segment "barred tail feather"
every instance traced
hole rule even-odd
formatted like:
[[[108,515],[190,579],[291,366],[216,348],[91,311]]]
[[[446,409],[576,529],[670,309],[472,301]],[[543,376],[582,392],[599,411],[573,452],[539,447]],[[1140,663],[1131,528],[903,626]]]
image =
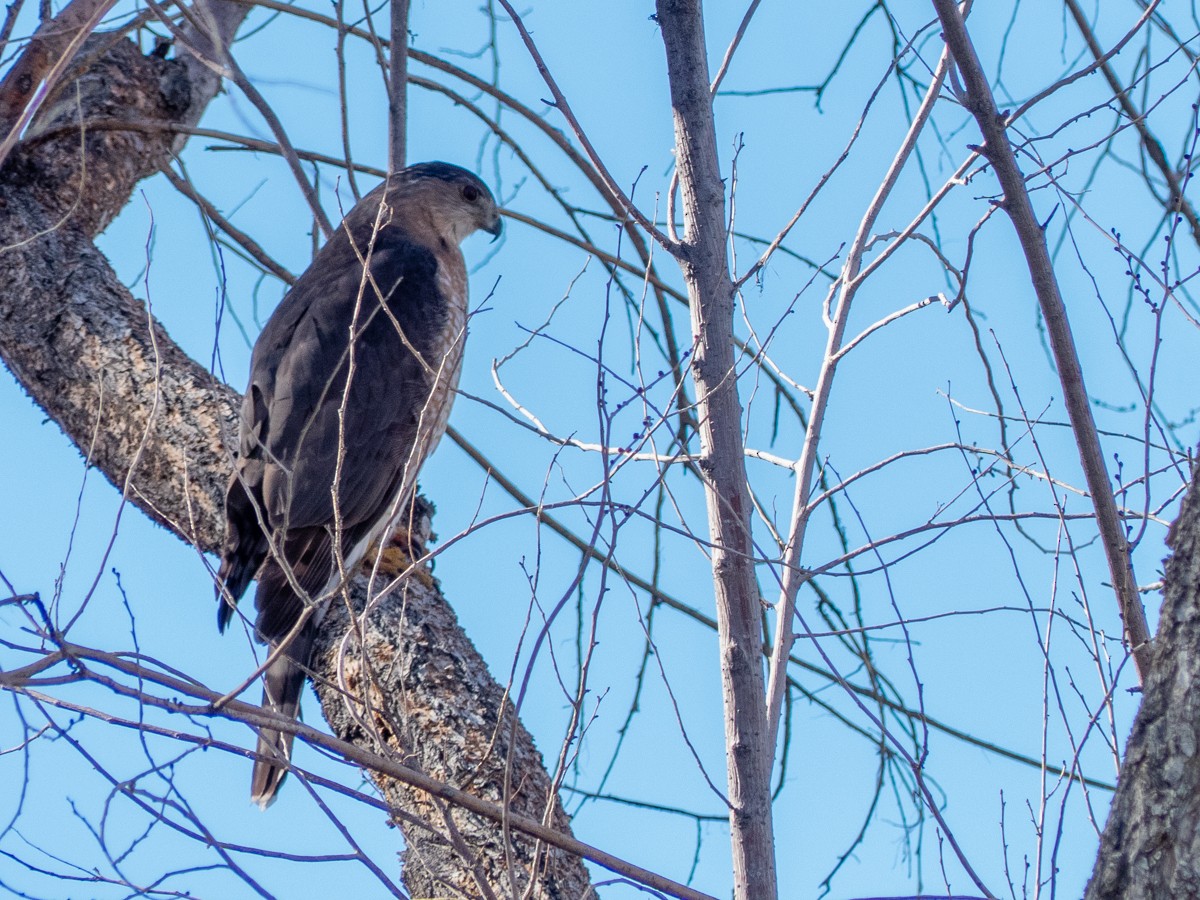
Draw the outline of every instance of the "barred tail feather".
[[[289,718],[297,719],[305,678],[305,670],[312,648],[313,640],[310,627],[306,626],[287,648],[265,671],[263,706]],[[289,768],[294,735],[268,728],[260,728],[257,748],[258,758],[254,763],[251,782],[251,800],[265,810],[273,802]]]

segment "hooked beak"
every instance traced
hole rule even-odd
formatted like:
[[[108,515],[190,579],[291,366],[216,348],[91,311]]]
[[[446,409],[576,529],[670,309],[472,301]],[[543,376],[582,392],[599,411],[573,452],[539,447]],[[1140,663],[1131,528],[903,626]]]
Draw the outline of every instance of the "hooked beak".
[[[494,220],[482,229],[493,235],[493,243],[500,237],[503,231],[503,221],[497,211]]]

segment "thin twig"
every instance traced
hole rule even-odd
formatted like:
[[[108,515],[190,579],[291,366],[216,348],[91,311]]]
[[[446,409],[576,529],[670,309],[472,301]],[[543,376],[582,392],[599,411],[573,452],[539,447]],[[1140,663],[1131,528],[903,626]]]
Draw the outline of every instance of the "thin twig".
[[[209,219],[232,239],[261,266],[290,286],[296,281],[296,276],[268,255],[254,239],[237,228],[215,209],[209,201],[200,194],[193,184],[176,173],[165,165],[161,171],[170,183],[181,193],[193,201],[205,217]]]
[[[604,182],[610,195],[619,199],[623,211],[672,255],[679,253],[679,245],[665,234],[633,204],[609,172],[602,159],[592,145],[536,46],[521,17],[508,0],[498,0],[517,28],[525,46],[552,95],[554,107],[564,116],[585,151],[590,162]]]
[[[404,168],[406,156],[406,140],[408,33],[409,0],[390,0],[391,23],[391,37],[389,51],[388,113],[389,117],[389,172],[394,173]]]
[[[673,881],[557,831],[533,820],[435,779],[418,770],[334,737],[267,708],[234,700],[223,704],[218,715],[253,726],[292,733],[312,746],[320,747],[364,768],[375,771],[497,823],[506,823],[509,827],[682,900],[716,900],[711,896]],[[134,678],[138,687],[131,687],[95,672],[71,676],[77,679],[84,677],[119,693],[134,695],[141,702],[167,711],[193,715],[212,714],[212,705],[223,699],[218,693],[196,683],[179,679],[125,658],[120,655],[66,642],[59,647],[62,655],[80,667],[89,660]],[[0,674],[0,688],[29,696],[57,706],[62,704],[55,698],[40,694],[34,683],[20,671]],[[171,699],[156,697],[143,690],[146,684],[158,684],[172,694]],[[179,696],[194,698],[200,705],[181,702]]]
[[[800,567],[806,529],[810,517],[809,496],[817,459],[818,445],[838,363],[850,310],[860,279],[860,265],[871,230],[932,111],[949,68],[949,54],[944,52],[923,100],[902,143],[860,224],[840,279],[841,288],[836,312],[827,325],[829,331],[827,348],[814,393],[812,408],[798,463],[790,528],[782,559],[782,585],[776,607],[776,631],[770,664],[767,697],[768,725],[773,747],[777,735],[786,679],[787,664],[794,640],[793,618],[797,593],[801,585],[809,576]]]
[[[1167,211],[1178,211],[1188,220],[1195,241],[1200,245],[1200,219],[1191,203],[1185,195],[1177,172],[1167,159],[1161,143],[1150,131],[1145,116],[1134,107],[1127,88],[1121,83],[1109,62],[1111,56],[1104,53],[1084,12],[1076,0],[1064,0],[1091,53],[1097,62],[1116,99],[1138,133],[1147,155],[1162,175],[1169,188]]]

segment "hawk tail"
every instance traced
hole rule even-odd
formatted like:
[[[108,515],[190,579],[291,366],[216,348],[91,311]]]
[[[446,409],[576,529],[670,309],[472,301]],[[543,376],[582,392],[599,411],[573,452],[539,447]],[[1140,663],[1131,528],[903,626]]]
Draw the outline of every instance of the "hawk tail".
[[[264,683],[263,706],[281,715],[294,719],[298,717],[301,696],[306,675],[306,670],[313,643],[311,627],[306,625],[281,655],[269,665],[263,675]],[[251,782],[251,800],[265,810],[273,801],[289,769],[294,734],[263,727],[259,729],[257,748],[258,757],[254,763]],[[271,644],[272,653],[276,645]]]

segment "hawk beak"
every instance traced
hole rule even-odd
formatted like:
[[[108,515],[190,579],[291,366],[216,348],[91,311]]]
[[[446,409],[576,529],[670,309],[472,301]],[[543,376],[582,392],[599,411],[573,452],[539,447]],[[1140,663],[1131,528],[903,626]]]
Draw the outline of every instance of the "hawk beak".
[[[500,237],[503,231],[503,221],[497,212],[495,219],[483,229],[493,236],[493,243]]]

